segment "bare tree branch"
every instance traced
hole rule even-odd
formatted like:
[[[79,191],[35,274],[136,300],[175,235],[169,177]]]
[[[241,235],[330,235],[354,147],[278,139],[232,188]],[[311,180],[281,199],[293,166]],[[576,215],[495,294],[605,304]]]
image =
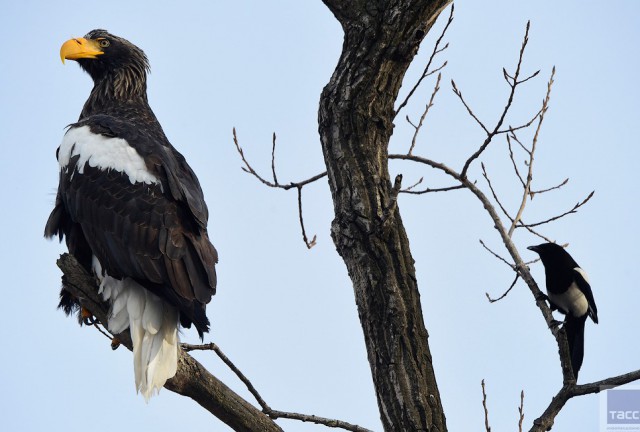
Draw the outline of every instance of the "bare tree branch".
[[[475,114],[465,100],[461,91],[457,87],[454,80],[451,80],[452,90],[458,97],[466,109],[468,113],[484,131],[487,135],[491,136],[491,135],[487,127],[483,123]]]
[[[510,221],[514,220],[501,202],[497,194],[487,173],[484,163],[481,163],[482,173],[489,187],[493,197],[503,213]]]
[[[103,329],[99,322],[95,322],[93,325],[98,331],[106,337],[111,340],[113,340],[113,338],[110,334],[109,335],[105,329]]]
[[[244,384],[260,405],[266,415],[273,419],[283,418],[303,421],[304,422],[310,422],[334,428],[339,428],[355,432],[372,432],[369,429],[340,420],[327,418],[311,415],[289,412],[274,410],[266,403],[250,381],[239,369],[221,350],[215,343],[210,343],[199,345],[186,344],[182,343],[181,347],[186,352],[194,350],[203,350],[214,351],[218,356],[236,375]]]
[[[303,240],[308,249],[310,249],[316,245],[316,240],[318,236],[314,235],[311,241],[309,241],[306,233],[303,216],[302,203],[302,186],[298,186],[297,189],[298,207],[299,221],[301,228],[302,232]]]
[[[252,175],[265,185],[272,188],[276,188],[286,190],[296,188],[298,200],[299,220],[302,232],[303,240],[308,249],[310,249],[315,246],[317,237],[314,235],[311,241],[308,240],[305,228],[302,207],[302,188],[308,184],[312,183],[326,176],[327,172],[320,173],[308,179],[298,182],[291,182],[287,184],[280,184],[277,178],[275,166],[276,133],[273,133],[271,166],[273,179],[273,182],[267,180],[256,172],[246,158],[237,138],[236,129],[233,127],[233,140],[237,150],[244,164],[243,171]]]
[[[518,421],[519,432],[522,432],[522,428],[524,419],[524,392],[525,391],[521,390],[520,401],[520,405],[518,409],[519,415],[519,423]]]
[[[501,300],[506,297],[516,284],[520,276],[517,272],[516,275],[513,281],[509,287],[500,297],[496,298],[491,298],[489,294],[485,293],[486,296],[490,303],[493,303]]]
[[[410,188],[405,189],[400,191],[400,193],[404,193],[418,195],[427,194],[425,193],[443,192],[461,189],[465,189],[463,185],[456,185],[452,186],[437,188],[428,188],[421,190],[415,191]]]
[[[577,204],[569,211],[540,222],[528,224],[522,220],[525,205],[528,198],[532,199],[535,194],[557,189],[567,183],[568,179],[556,186],[536,192],[531,189],[534,157],[542,122],[549,105],[550,94],[555,72],[554,67],[547,86],[547,93],[541,109],[536,115],[538,122],[532,141],[531,149],[526,148],[515,134],[515,128],[509,128],[507,138],[510,159],[517,177],[523,187],[522,199],[516,216],[512,219],[501,202],[482,163],[483,174],[495,201],[510,223],[510,229],[506,228],[489,198],[473,183],[466,177],[466,171],[472,161],[482,153],[493,135],[499,131],[498,127],[491,132],[479,150],[468,159],[462,171],[459,173],[442,163],[410,154],[404,155],[389,155],[389,159],[409,160],[426,165],[443,172],[459,182],[461,186],[471,191],[479,200],[490,216],[514,264],[512,264],[489,248],[481,241],[482,246],[493,255],[516,271],[515,278],[508,290],[499,299],[493,299],[487,294],[488,301],[497,301],[507,295],[520,278],[526,283],[532,293],[536,303],[557,343],[563,377],[563,385],[541,417],[534,421],[531,431],[549,431],[556,416],[568,400],[573,397],[598,392],[606,386],[617,386],[640,379],[640,370],[588,384],[577,385],[571,369],[570,358],[566,336],[564,329],[559,330],[553,326],[555,321],[542,293],[530,273],[527,263],[523,262],[515,245],[512,240],[514,229],[522,227],[549,242],[552,241],[532,228],[560,219],[576,211],[590,200],[595,192],[591,192],[587,198]],[[498,124],[501,123],[512,101],[513,91],[517,85],[525,82],[537,75],[537,72],[531,76],[518,81],[519,72],[523,54],[527,42],[529,25],[521,49],[517,68],[513,78],[504,70],[505,79],[512,87],[512,92]],[[513,140],[528,154],[526,179],[521,175],[516,162],[511,142]],[[521,392],[518,427],[521,432],[524,419],[524,392]],[[483,124],[472,112],[454,85],[454,89],[474,120],[484,128]],[[485,429],[489,431],[488,414],[486,406],[486,395],[483,381],[483,404],[485,411]]]
[[[446,61],[439,67],[433,71],[429,71],[431,65],[437,54],[449,48],[447,43],[443,48],[439,48],[439,46],[453,20],[454,14],[454,9],[455,5],[452,4],[448,20],[440,36],[437,40],[432,53],[426,65],[420,78],[410,91],[403,101],[396,110],[393,118],[395,118],[398,114],[407,104],[409,100],[420,85],[424,78],[442,69],[447,65]]]
[[[271,165],[274,184],[277,185],[279,184],[277,179],[275,165],[275,158],[276,138],[276,134],[274,131],[272,141],[272,156]],[[235,138],[235,132],[234,134],[234,140]]]
[[[545,114],[548,108],[552,86],[554,82],[555,68],[554,66],[547,87],[547,92],[538,117],[538,124],[532,141],[532,145],[529,154],[528,171],[520,205],[515,217],[513,219],[508,232],[509,237],[511,237],[519,221],[521,220],[527,201],[530,197],[531,184],[533,179],[533,170],[534,156],[540,130],[543,123]]]
[[[510,85],[511,89],[508,100],[498,121],[492,132],[489,132],[486,127],[482,127],[488,135],[483,143],[477,151],[467,159],[461,172],[462,177],[466,177],[468,169],[472,162],[480,156],[488,146],[501,127],[510,109],[514,99],[516,89],[519,84],[518,79],[521,69],[525,49],[528,42],[528,37],[530,26],[530,22],[527,22],[526,31],[521,48],[515,73],[513,77],[513,83]],[[470,111],[465,102],[465,105],[472,116],[478,123],[482,125],[478,118]],[[454,92],[458,91],[456,90],[454,85]]]
[[[279,432],[283,431],[272,419],[246,401],[211,374],[198,362],[186,353],[181,350],[178,356],[178,368],[175,376],[165,383],[165,388],[192,399],[229,426],[236,431],[252,432],[257,430]],[[87,273],[74,257],[68,254],[63,254],[57,262],[63,273],[63,287],[80,300],[82,306],[89,310],[101,323],[108,322],[109,307],[100,297],[95,279]],[[128,330],[116,336],[131,351],[131,339]]]
[[[427,103],[424,111],[420,118],[419,122],[417,126],[410,121],[408,115],[406,118],[407,120],[415,129],[410,148],[407,154],[412,154],[414,148],[416,144],[417,137],[423,124],[423,122],[428,113],[430,109],[434,104],[434,100],[436,95],[440,88],[439,83],[440,85],[441,75],[439,72],[432,94],[428,103]]]
[[[258,431],[283,431],[272,419],[282,418],[295,419],[358,432],[372,432],[368,429],[339,420],[325,418],[312,415],[299,414],[273,410],[263,399],[250,381],[220,349],[214,342],[200,345],[181,344],[182,349],[179,353],[178,368],[177,374],[164,385],[167,389],[191,398],[235,430],[249,432]],[[100,323],[108,321],[109,307],[100,297],[95,279],[87,273],[72,255],[62,254],[57,264],[63,272],[63,284],[67,290],[80,299],[82,306],[89,310]],[[200,363],[186,353],[195,350],[212,350],[235,373],[262,407],[262,413],[209,373]],[[131,351],[131,339],[128,330],[116,336]]]
[[[492,250],[480,239],[479,241],[480,243],[488,252],[501,261],[511,268],[513,270],[515,270],[515,266],[507,261],[507,260]]]
[[[540,116],[541,112],[542,111],[538,111],[530,120],[525,123],[515,127],[511,126],[504,130],[500,130],[496,132],[496,135],[501,134],[505,134],[512,133],[516,131],[530,127],[536,119]]]
[[[521,225],[517,226],[520,227],[524,228],[532,234],[548,243],[554,243],[554,240],[553,240],[546,236],[538,232],[532,228],[526,225]]]
[[[489,424],[488,414],[487,401],[487,397],[485,389],[485,383],[484,378],[481,382],[482,392],[483,400],[482,398],[482,403],[484,411],[485,427],[485,431],[487,432],[491,432],[491,428]]]
[[[526,183],[519,171],[515,158],[511,143],[511,138],[508,134],[506,137],[509,153],[510,159],[516,175],[520,182],[524,189],[525,187],[526,189]]]
[[[319,424],[333,428],[339,428],[353,432],[374,432],[366,428],[343,421],[334,419],[330,419],[313,415],[309,415],[292,412],[288,412],[273,410],[267,414],[272,418],[276,419],[281,418],[297,420]]]
[[[203,345],[195,345],[183,343],[180,345],[185,352],[196,350],[209,350],[214,351],[219,358],[229,367],[244,384],[262,408],[263,412],[267,413],[271,411],[271,409],[261,396],[257,390],[250,381],[221,350],[215,343],[211,342]]]
[[[608,389],[613,388],[636,381],[640,379],[640,370],[635,371],[586,384],[578,385],[574,383],[565,383],[557,394],[553,398],[551,402],[542,415],[533,422],[530,432],[541,432],[551,430],[554,423],[555,418],[569,399],[579,396],[598,393],[604,389]]]
[[[594,195],[595,191],[592,191],[584,200],[575,204],[573,208],[561,214],[539,222],[533,223],[525,223],[522,221],[520,221],[518,227],[530,228],[542,225],[557,220],[570,214],[576,213],[578,209],[587,203]]]
[[[511,133],[511,139],[513,139],[528,155],[530,152],[530,151],[519,139],[515,133],[515,130],[512,130]]]
[[[559,189],[565,185],[569,182],[569,178],[564,179],[560,184],[545,189],[534,191],[530,191],[530,195],[532,199],[536,194],[540,194],[551,191]]]
[[[533,78],[535,78],[540,72],[540,70],[539,70],[535,72],[528,77],[524,79],[517,82],[517,84],[522,84],[528,81]]]

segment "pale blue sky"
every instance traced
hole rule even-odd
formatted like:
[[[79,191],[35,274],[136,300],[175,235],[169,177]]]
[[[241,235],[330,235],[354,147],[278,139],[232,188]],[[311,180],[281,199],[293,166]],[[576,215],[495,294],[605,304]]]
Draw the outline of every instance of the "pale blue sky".
[[[218,292],[207,311],[213,325],[210,336],[247,375],[273,408],[343,419],[376,430],[381,428],[351,285],[329,234],[333,211],[325,179],[304,191],[307,232],[318,235],[318,245],[309,252],[300,239],[295,192],[270,191],[240,170],[241,163],[233,146],[231,130],[235,126],[246,154],[257,170],[268,175],[272,131],[278,134],[277,164],[280,181],[304,179],[324,170],[316,123],[318,98],[337,61],[343,40],[340,26],[321,1],[227,2],[47,2],[3,0],[0,7],[0,147],[0,194],[5,200],[0,220],[5,232],[0,261],[4,280],[1,307],[0,406],[1,430],[50,430],[83,431],[199,429],[227,431],[225,426],[190,400],[165,390],[147,405],[134,391],[131,353],[123,349],[112,352],[106,339],[91,328],[82,328],[55,309],[60,274],[54,262],[65,247],[41,237],[57,186],[56,152],[66,125],[75,121],[92,85],[89,77],[72,62],[60,64],[59,47],[67,39],[102,27],[139,45],[150,58],[149,100],[171,142],[185,155],[200,178],[210,210],[210,233],[220,255]],[[535,199],[524,216],[532,221],[569,208],[595,188],[596,196],[582,211],[542,230],[547,236],[572,244],[569,250],[590,276],[601,324],[587,323],[585,361],[579,378],[582,383],[640,368],[637,336],[639,293],[634,276],[639,239],[636,175],[640,149],[636,130],[640,113],[638,1],[616,1],[603,8],[599,2],[459,2],[450,32],[442,89],[415,152],[457,167],[481,143],[482,134],[450,91],[453,78],[479,116],[492,123],[507,95],[501,69],[513,70],[527,19],[532,22],[525,72],[543,71],[518,97],[510,123],[517,124],[539,108],[553,64],[558,68],[554,89],[535,164],[538,189],[571,177],[566,188]],[[486,379],[493,430],[516,430],[520,389],[525,389],[525,424],[539,416],[562,383],[556,346],[528,290],[521,284],[502,302],[490,306],[483,293],[500,294],[512,280],[511,272],[479,247],[479,237],[498,250],[500,242],[488,216],[470,193],[461,191],[431,196],[401,196],[399,204],[411,241],[435,366],[449,427],[453,432],[483,429],[480,381]],[[570,400],[553,430],[598,430],[599,395]],[[499,139],[482,158],[512,209],[517,199],[503,141]],[[214,354],[199,353],[195,356],[237,392],[248,394]],[[394,161],[391,172],[404,174],[408,185],[424,174],[427,184],[444,184],[438,173]],[[406,152],[412,131],[403,120],[398,120],[390,152]],[[426,40],[406,80],[412,86],[437,35],[433,32]],[[417,119],[433,84],[431,79],[403,113]],[[521,231],[515,237],[524,257],[534,258],[525,246],[540,242]],[[323,427],[282,420],[286,431],[317,431]],[[538,264],[532,270],[540,284],[544,278]],[[186,331],[182,340],[196,342],[194,332]],[[484,186],[477,166],[471,173]]]

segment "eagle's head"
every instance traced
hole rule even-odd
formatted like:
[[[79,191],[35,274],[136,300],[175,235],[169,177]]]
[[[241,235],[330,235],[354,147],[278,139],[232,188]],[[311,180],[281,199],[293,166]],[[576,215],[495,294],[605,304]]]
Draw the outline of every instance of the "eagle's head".
[[[146,92],[146,77],[149,70],[149,64],[146,56],[141,49],[125,39],[114,35],[102,29],[97,29],[89,32],[84,37],[70,39],[61,46],[60,53],[61,61],[74,60],[90,75],[97,87],[101,87],[104,92],[118,99],[129,99],[136,96],[143,96]]]
[[[134,77],[145,79],[149,68],[149,61],[142,50],[127,40],[112,34],[105,30],[92,30],[83,37],[70,39],[60,46],[60,57],[63,63],[67,60],[74,60],[90,75],[94,82],[102,80],[109,75],[125,72],[133,73]]]

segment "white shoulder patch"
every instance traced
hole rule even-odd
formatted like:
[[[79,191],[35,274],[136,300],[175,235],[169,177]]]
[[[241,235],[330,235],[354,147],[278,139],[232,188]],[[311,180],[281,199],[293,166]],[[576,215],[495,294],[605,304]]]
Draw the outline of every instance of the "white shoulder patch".
[[[82,175],[86,162],[92,167],[96,167],[104,171],[113,170],[127,174],[132,184],[137,182],[150,184],[160,182],[147,168],[142,157],[123,138],[114,138],[92,133],[88,125],[69,129],[63,139],[59,149],[58,159],[61,169],[66,168],[71,158],[79,155],[79,159],[76,165],[76,171]]]
[[[583,269],[579,267],[575,267],[574,270],[578,272],[584,279],[588,284],[589,282],[588,276],[587,274]]]

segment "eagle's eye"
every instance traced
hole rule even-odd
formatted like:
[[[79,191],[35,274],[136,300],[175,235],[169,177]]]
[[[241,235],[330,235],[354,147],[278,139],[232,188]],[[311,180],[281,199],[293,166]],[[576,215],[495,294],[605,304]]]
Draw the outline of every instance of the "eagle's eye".
[[[100,47],[104,48],[109,47],[110,43],[110,41],[106,39],[99,39],[99,43]]]

